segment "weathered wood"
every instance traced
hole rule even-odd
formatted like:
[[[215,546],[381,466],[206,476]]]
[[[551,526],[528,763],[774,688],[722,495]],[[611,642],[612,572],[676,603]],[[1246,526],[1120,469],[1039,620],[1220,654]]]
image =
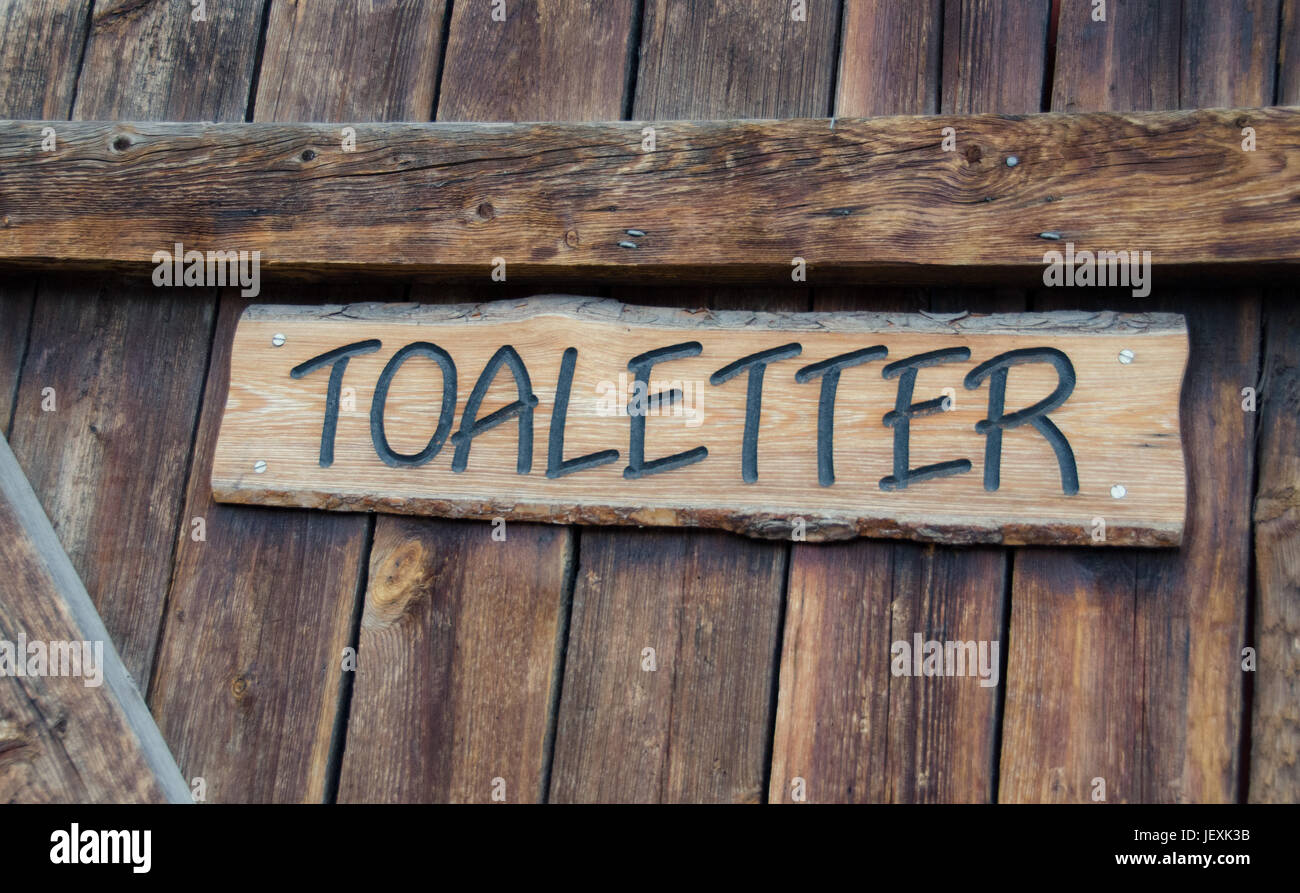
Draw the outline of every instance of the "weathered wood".
[[[1257,652],[1251,743],[1249,800],[1253,802],[1295,803],[1300,793],[1300,650],[1300,559],[1300,455],[1296,452],[1300,437],[1300,315],[1293,288],[1273,294],[1266,309],[1265,367],[1259,386],[1258,406],[1260,414],[1259,483],[1254,506],[1256,585],[1255,641],[1249,643]]]
[[[1029,114],[1040,111],[1051,3],[1045,0],[945,0],[943,72],[961,72],[959,77],[944,76],[942,114],[949,115],[993,111],[1003,115]],[[1003,156],[985,151],[970,163],[996,166]],[[966,129],[955,125],[960,133]]]
[[[616,800],[758,802],[765,793],[784,577],[788,566],[788,546],[714,533],[585,530],[582,536],[551,784],[552,800]],[[786,4],[733,1],[690,5],[656,1],[647,3],[633,117],[824,114],[831,101],[837,9],[833,4],[810,4],[808,21],[790,28]],[[786,290],[669,290],[656,297],[661,304],[791,311],[808,309],[808,292],[787,282]],[[704,59],[691,59],[680,48],[697,42],[701,32],[710,35]],[[643,670],[644,648],[656,648],[656,671]],[[627,288],[613,294],[627,302],[650,299]],[[741,71],[764,71],[762,78],[740,78]]]
[[[560,296],[476,305],[357,305],[308,308],[256,305],[245,312],[235,338],[230,390],[213,467],[213,488],[218,500],[347,510],[372,509],[463,517],[679,526],[716,526],[761,536],[830,539],[866,534],[951,541],[1177,544],[1182,526],[1184,473],[1177,433],[1177,397],[1187,350],[1182,322],[1173,316],[1094,314],[966,317],[945,321],[923,316],[672,311]],[[995,398],[967,376],[1014,351],[1051,349],[1068,357],[1064,371],[1043,360],[1021,365],[1005,384],[1005,409],[1019,411],[1069,387],[1068,399],[1050,415],[1067,446],[1027,427],[1003,436],[1000,476],[987,458],[933,481],[891,481],[900,474],[897,430],[880,423],[900,399],[887,367],[846,369],[833,402],[834,468],[824,458],[823,382],[798,380],[795,371],[874,345],[888,349],[881,364],[947,348],[967,351],[926,375],[909,404],[918,405],[951,387],[954,405],[944,418],[913,422],[907,471],[980,454],[986,439],[975,432]],[[762,412],[748,396],[749,387],[726,386],[718,374],[740,360],[785,347],[798,353],[760,376]],[[673,388],[684,393],[674,406],[624,414],[639,374],[648,376],[648,397]],[[482,439],[468,431],[517,398],[535,403],[529,412]],[[632,358],[675,344],[693,348],[667,365],[637,373]],[[599,455],[596,465],[562,474],[559,463]],[[573,349],[568,383],[561,384],[561,358]],[[654,474],[653,462],[672,456],[678,466]],[[331,408],[344,387],[352,388],[351,401]],[[513,373],[496,365],[506,356],[521,364]],[[565,418],[554,421],[560,399],[569,400]],[[348,345],[354,348],[345,365],[333,362]],[[425,351],[419,364],[405,362],[412,349]],[[1108,518],[1099,540],[1092,518]],[[1118,483],[1129,491],[1118,501],[1111,490]],[[643,443],[623,450],[630,433]],[[1118,470],[1142,467],[1141,479]]]
[[[1003,601],[1008,564],[1004,550],[984,547],[963,549],[861,540],[835,547],[794,544],[792,554],[770,796],[773,801],[790,801],[793,777],[803,778],[807,801],[980,802],[994,797],[999,687],[945,677],[895,679],[889,660],[892,642],[921,631],[925,640],[1004,641]],[[935,113],[940,92],[961,106],[943,111],[1031,111],[1036,109],[1045,55],[1040,46],[1047,9],[1015,3],[1014,12],[970,3],[947,3],[950,21],[941,23],[939,4],[852,4],[846,8],[843,61],[880,56],[894,60],[881,76],[857,85],[840,74],[838,114]],[[813,305],[821,311],[851,310],[1016,312],[1026,309],[1023,293],[1002,291],[988,295],[968,289],[945,293],[818,290]],[[980,42],[979,52],[953,51],[973,43],[967,31],[992,19],[999,25]],[[944,89],[929,59],[941,42],[945,45]],[[897,89],[916,80],[929,88]]]
[[[1253,642],[1245,643],[1256,648],[1248,798],[1252,802],[1296,803],[1300,798],[1300,654],[1300,522],[1300,335],[1300,316],[1294,287],[1282,287],[1271,293],[1265,305],[1264,322],[1263,370],[1256,399],[1259,416],[1258,480],[1254,508],[1256,586]],[[1285,105],[1300,102],[1300,2],[1286,0],[1280,39],[1277,100]]]
[[[190,792],[143,701],[6,441],[0,436],[0,592],[0,802],[191,802]]]
[[[544,799],[577,539],[574,529],[513,522],[503,529],[471,522],[382,516],[377,519],[358,651],[360,655],[339,788],[340,801],[486,801],[496,795],[510,803]],[[437,114],[443,120],[509,117],[518,119],[616,117],[621,110],[634,4],[628,0],[595,4],[567,0],[531,7],[512,5],[505,22],[484,26],[485,5],[458,4],[453,10]],[[415,287],[411,299],[431,303],[469,300],[470,287]],[[486,278],[472,293],[525,298],[532,290],[513,281],[495,284]]]
[[[133,675],[143,686],[149,678],[173,561],[180,511],[214,318],[215,289],[199,289],[185,295],[111,280],[62,279],[42,288],[35,308],[10,441]],[[215,4],[205,23],[193,22],[188,8],[178,4],[98,4],[90,25],[73,118],[164,118],[186,120],[242,120],[252,74],[262,0]],[[59,152],[69,148],[64,129],[82,125],[58,121]],[[214,46],[226,50],[208,60]]]
[[[346,689],[343,648],[354,646],[370,528],[364,517],[264,512],[213,504],[210,498],[211,461],[217,435],[217,413],[205,413],[198,432],[183,518],[206,518],[207,541],[195,542],[183,526],[153,691],[153,706],[187,773],[206,777],[210,801],[320,801],[331,797]],[[288,88],[263,74],[258,83],[256,119],[299,118],[311,110],[369,117],[378,109],[393,117],[422,119],[429,111],[417,90],[387,95],[383,81],[362,74],[401,47],[410,47],[413,33],[441,33],[442,5],[405,3],[305,4],[270,15],[265,54],[299,80]],[[222,299],[203,405],[215,408],[225,405],[231,337],[246,301],[230,290]],[[279,300],[322,299],[321,290],[267,292]],[[297,54],[331,46],[328,66],[316,55],[300,64]],[[324,69],[318,82],[302,72],[302,65]],[[391,286],[375,297],[390,300],[404,296]],[[427,69],[429,61],[411,57],[402,63]],[[394,70],[391,76],[409,84],[412,78]]]
[[[631,41],[638,9],[634,0],[552,0],[543,4],[508,4],[505,22],[492,21],[489,4],[453,4],[446,59],[441,82],[437,120],[441,122],[546,121],[617,120],[622,114],[629,73],[637,48]]]
[[[72,4],[66,0],[0,0],[0,115],[9,118],[66,118],[70,110],[81,48],[85,41],[89,0]],[[0,387],[0,433],[11,437],[10,425],[23,356],[26,348],[36,283],[31,280],[7,277],[0,287]]]
[[[1091,557],[1052,550],[1022,550],[1015,563],[1000,800],[1080,802],[1092,798],[1101,777],[1108,801],[1231,801],[1237,798],[1242,679],[1241,668],[1249,546],[1248,509],[1253,466],[1253,415],[1242,411],[1240,389],[1253,384],[1258,366],[1259,304],[1256,292],[1237,292],[1229,305],[1221,291],[1162,293],[1143,305],[1187,311],[1192,348],[1182,402],[1182,422],[1188,455],[1189,513],[1183,548],[1178,553],[1119,553]],[[1115,4],[1106,25],[1090,22],[1090,4],[1075,1],[1062,6],[1060,29],[1111,28],[1104,56],[1088,49],[1084,40],[1062,37],[1061,46],[1079,48],[1079,54],[1059,59],[1056,77],[1095,84],[1079,95],[1109,96],[1116,106],[1269,102],[1272,83],[1249,78],[1252,51],[1225,51],[1224,37],[1278,12],[1272,3],[1214,4],[1185,4],[1181,35],[1159,35],[1154,26],[1164,13],[1157,3]],[[1090,306],[1106,298],[1049,292],[1037,306]],[[1218,72],[1213,78],[1234,84],[1232,93],[1216,92],[1191,71]],[[1183,95],[1172,93],[1180,79],[1172,73],[1183,57]],[[1145,45],[1153,38],[1166,41],[1152,53]]]
[[[1300,110],[1275,108],[1068,116],[1054,115],[655,123],[656,152],[641,151],[645,122],[594,124],[356,124],[356,151],[344,151],[337,125],[70,123],[60,151],[36,153],[42,122],[0,123],[0,193],[6,197],[0,261],[12,265],[114,266],[151,272],[155,253],[179,242],[191,249],[261,251],[261,271],[366,271],[481,276],[503,257],[512,275],[787,278],[795,255],[807,259],[815,282],[837,276],[930,280],[980,274],[1041,281],[1044,251],[1068,243],[1087,250],[1148,249],[1157,269],[1225,267],[1246,272],[1300,258],[1300,205],[1292,201],[1300,162]],[[1269,151],[1243,152],[1241,131],[1247,124],[1268,135]],[[961,132],[966,151],[942,151],[944,125]]]

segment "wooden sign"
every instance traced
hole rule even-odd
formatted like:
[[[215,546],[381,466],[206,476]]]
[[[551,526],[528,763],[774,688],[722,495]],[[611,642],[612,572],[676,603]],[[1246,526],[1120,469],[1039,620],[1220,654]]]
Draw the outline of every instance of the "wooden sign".
[[[218,501],[565,523],[720,527],[759,536],[819,540],[866,535],[957,542],[1177,545],[1182,537],[1186,482],[1179,430],[1179,392],[1189,349],[1185,322],[1174,314],[1054,313],[972,316],[857,313],[755,313],[632,307],[611,300],[549,296],[476,305],[251,306],[234,334],[229,390],[212,472],[213,493]]]

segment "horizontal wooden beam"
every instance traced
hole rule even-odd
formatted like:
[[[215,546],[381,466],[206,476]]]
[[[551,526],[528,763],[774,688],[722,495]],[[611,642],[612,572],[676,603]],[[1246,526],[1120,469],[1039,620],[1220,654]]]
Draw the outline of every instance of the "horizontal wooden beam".
[[[100,618],[5,439],[0,437],[0,620],[0,802],[193,802],[187,785],[134,682],[122,662]]]
[[[154,269],[159,251],[259,251],[261,272],[321,273],[335,271],[429,275],[489,280],[489,275],[789,281],[797,258],[804,258],[810,281],[930,281],[1042,277],[1047,250],[1148,252],[1157,270],[1259,272],[1300,261],[1300,109],[1269,108],[1121,114],[903,117],[817,120],[523,124],[250,124],[55,122],[0,122],[0,266]]]

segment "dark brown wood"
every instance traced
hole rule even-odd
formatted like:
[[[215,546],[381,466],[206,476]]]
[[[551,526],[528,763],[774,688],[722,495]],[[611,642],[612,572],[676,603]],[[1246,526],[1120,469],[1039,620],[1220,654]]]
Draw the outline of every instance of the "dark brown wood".
[[[11,443],[135,678],[143,685],[150,675],[179,526],[182,493],[197,416],[214,315],[215,289],[198,289],[183,295],[101,279],[63,281],[42,289],[35,308],[11,437]],[[176,4],[109,3],[96,5],[72,117],[76,118],[166,118],[176,120],[243,120],[261,17],[262,0],[213,4],[205,23],[192,22],[189,7]],[[61,151],[69,150],[73,137],[62,129],[83,124],[58,125]],[[53,388],[56,411],[46,411],[46,388]]]
[[[681,276],[789,281],[794,256],[806,258],[813,283],[842,278],[925,281],[996,275],[1024,283],[1041,282],[1044,251],[1068,242],[1088,251],[1142,246],[1161,276],[1185,267],[1257,274],[1300,259],[1300,204],[1291,201],[1300,162],[1300,110],[1273,108],[1067,116],[903,118],[655,123],[657,151],[642,152],[642,122],[550,124],[356,124],[356,152],[343,150],[337,125],[70,123],[61,153],[31,153],[42,123],[0,123],[0,190],[9,195],[0,258],[7,266],[94,265],[153,272],[155,252],[181,242],[188,248],[260,251],[262,273],[365,271],[483,278],[502,257],[510,275],[658,279]],[[1268,135],[1269,152],[1242,152],[1241,129],[1247,124]],[[954,126],[967,151],[942,151],[942,126]]]
[[[360,656],[339,790],[339,800],[488,801],[495,795],[510,803],[544,800],[577,535],[573,529],[509,522],[498,540],[492,524],[380,517],[377,521],[359,645]],[[451,22],[438,111],[439,120],[574,118],[617,118],[621,111],[634,3],[568,1],[508,10],[506,23],[484,23],[489,7],[457,4]],[[478,287],[416,287],[411,299],[431,303],[491,297],[525,297],[535,290],[525,284],[492,282],[486,277]],[[483,70],[495,73],[485,85]]]
[[[183,527],[151,702],[187,774],[206,777],[209,801],[319,801],[330,797],[344,692],[343,649],[354,645],[353,632],[363,586],[369,524],[363,516],[273,512],[214,505],[209,498],[211,459],[217,435],[216,414],[205,412],[197,436],[183,518],[205,517],[208,540],[195,543]],[[359,73],[409,44],[411,32],[441,33],[441,4],[350,4],[299,4],[297,14],[271,15],[265,54],[295,73],[304,63],[327,69],[287,90],[265,76],[259,80],[256,119],[299,118],[310,110],[362,115],[369,109],[400,118],[422,118],[429,112],[417,89],[404,96],[388,95],[383,81]],[[233,327],[246,301],[231,291],[222,300],[203,405],[224,406]],[[286,289],[262,293],[284,301],[318,300],[330,292]],[[327,67],[318,53],[305,63],[296,61],[298,54],[320,46],[332,47]],[[430,60],[410,55],[403,61],[415,72],[430,69]],[[379,288],[379,300],[400,300],[402,289]],[[399,81],[411,84],[414,74],[391,73]]]
[[[0,802],[176,802],[191,802],[190,792],[141,697],[6,441],[0,436],[0,595],[0,637],[7,652],[4,675],[0,675]],[[30,663],[30,647],[40,644],[41,666]],[[26,670],[39,669],[42,675],[22,675],[13,660]]]
[[[256,108],[258,121],[324,121],[345,123],[426,120],[431,113],[438,79],[445,0],[423,0],[417,3],[394,0],[319,3],[308,2],[271,2],[259,78]]]
[[[74,3],[67,0],[1,0],[0,5],[0,117],[58,119],[67,117],[72,105],[77,66],[88,23],[89,1]],[[26,347],[35,288],[34,280],[6,277],[0,288],[0,405],[0,431],[8,436],[23,355]]]
[[[618,120],[621,116],[631,66],[638,48],[631,42],[639,6],[634,0],[552,0],[546,3],[509,3],[504,23],[491,19],[491,4],[476,3],[453,4],[446,59],[441,81],[437,120],[441,122],[546,121]]]
[[[940,80],[939,68],[942,55],[943,0],[914,0],[905,4],[892,0],[856,0],[844,5],[838,75],[834,114],[847,116],[916,115],[935,114],[939,109]]]
[[[788,545],[753,542],[722,534],[590,530],[582,534],[550,790],[551,800],[564,801],[761,802],[765,793],[783,582],[787,571]],[[650,119],[710,115],[818,115],[829,111],[838,10],[831,4],[809,4],[807,22],[793,23],[786,4],[723,0],[693,5],[647,0],[633,118]],[[731,289],[703,292],[679,289],[655,296],[645,290],[616,290],[613,296],[628,302],[776,310],[808,310],[807,289],[789,287],[781,291]],[[656,151],[669,150],[673,141],[660,130]],[[655,670],[645,670],[646,648],[654,648]],[[708,34],[707,50],[695,50]]]
[[[986,801],[994,797],[993,770],[997,756],[998,689],[973,679],[893,678],[889,660],[891,643],[920,631],[925,638],[1004,642],[1002,620],[1007,561],[1003,549],[966,549],[860,542],[833,549],[794,545],[769,798],[790,801],[794,777],[804,778],[807,800],[851,802]],[[854,20],[861,7],[850,6],[842,52],[845,59],[881,53],[911,67],[891,69],[903,84],[918,78],[934,78],[930,90],[905,90],[906,105],[895,105],[893,78],[864,86],[841,80],[838,113],[935,113],[938,92],[976,112],[1007,103],[1007,111],[1033,109],[1043,77],[1041,44],[1047,10],[949,4],[947,28],[938,20],[938,9],[911,3],[909,20]],[[987,294],[966,289],[953,293],[873,292],[820,289],[814,306],[821,310],[860,309],[1015,311],[1025,309],[1022,292]],[[943,91],[924,54],[910,48],[940,42],[941,26],[946,62]],[[974,56],[962,49],[990,17],[1002,24]]]
[[[1258,484],[1254,507],[1256,579],[1255,637],[1248,645],[1256,649],[1250,764],[1249,798],[1251,802],[1294,803],[1300,793],[1300,722],[1295,709],[1300,700],[1300,601],[1300,477],[1300,422],[1300,307],[1295,289],[1280,289],[1270,295],[1265,312],[1265,366],[1258,390],[1259,431]]]
[[[1249,505],[1254,457],[1254,415],[1242,411],[1240,389],[1254,384],[1258,367],[1260,313],[1258,293],[1239,290],[1228,303],[1221,292],[1160,289],[1146,305],[1187,311],[1192,347],[1182,403],[1183,436],[1188,445],[1189,515],[1183,548],[1178,553],[1087,556],[1051,550],[1021,550],[1015,564],[1000,795],[1003,801],[1090,801],[1103,778],[1108,801],[1231,801],[1237,798],[1243,679],[1241,666],[1249,565]],[[1103,55],[1079,39],[1062,36],[1060,47],[1077,49],[1058,61],[1057,78],[1097,84],[1078,95],[1109,96],[1118,109],[1137,104],[1186,105],[1267,103],[1272,97],[1272,78],[1251,59],[1255,51],[1231,46],[1228,36],[1244,31],[1268,38],[1257,24],[1277,14],[1276,3],[1251,1],[1227,9],[1217,4],[1185,3],[1180,44],[1150,52],[1151,24],[1163,14],[1154,4],[1110,4],[1112,36]],[[1059,33],[1092,27],[1089,3],[1063,3]],[[1087,306],[1107,298],[1052,292],[1038,302],[1043,308]],[[1171,71],[1182,55],[1182,94],[1170,95],[1179,80]]]
[[[943,114],[950,115],[995,111],[1005,115],[1029,114],[1040,111],[1045,68],[1051,0],[945,0]],[[979,163],[985,166],[996,165],[1002,156],[985,151]],[[962,71],[962,77],[953,77],[946,73]]]
[[[1257,650],[1257,667],[1254,677],[1248,798],[1252,802],[1295,803],[1300,797],[1300,719],[1295,708],[1300,701],[1300,571],[1300,447],[1300,311],[1294,286],[1272,290],[1265,303],[1263,372],[1258,388],[1259,435],[1257,485],[1254,508],[1256,584],[1253,641],[1246,643]],[[1300,103],[1300,2],[1285,0],[1280,38],[1277,101],[1283,104]]]

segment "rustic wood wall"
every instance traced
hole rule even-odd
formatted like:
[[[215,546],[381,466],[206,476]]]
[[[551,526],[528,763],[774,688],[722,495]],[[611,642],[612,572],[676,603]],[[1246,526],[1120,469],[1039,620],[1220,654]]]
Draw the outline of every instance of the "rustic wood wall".
[[[1182,551],[958,548],[865,540],[831,545],[765,543],[716,532],[510,525],[505,543],[492,540],[490,524],[214,505],[207,485],[234,323],[245,302],[234,293],[165,294],[135,283],[56,275],[0,280],[0,424],[185,774],[204,778],[210,801],[485,801],[502,785],[509,801],[789,801],[798,776],[810,801],[1087,801],[1103,777],[1108,801],[1300,800],[1300,502],[1296,501],[1299,321],[1293,285],[1161,289],[1139,307],[1187,313],[1193,353],[1182,405],[1190,478],[1189,532]],[[1300,103],[1300,0],[1111,0],[1105,24],[1092,21],[1090,0],[806,0],[806,21],[793,21],[788,0],[506,0],[506,22],[492,21],[493,0],[207,0],[205,21],[192,20],[190,4],[160,0],[0,0],[0,115],[16,118],[375,121],[589,120],[1115,110]],[[785,288],[670,289],[574,282],[556,289],[635,302],[771,309],[1138,309],[1127,295],[992,289],[830,288],[811,283]],[[1001,642],[1002,685],[981,688],[974,679],[893,677],[889,643],[913,635]],[[257,301],[454,300],[526,295],[537,288],[517,280],[480,287],[361,282],[308,287],[267,283]],[[1241,671],[1245,646],[1258,650],[1258,672]],[[1258,389],[1257,411],[1242,410],[1245,387]],[[357,671],[343,670],[344,648],[358,649]],[[643,670],[643,648],[655,648],[656,671]],[[47,387],[57,392],[57,411],[40,406]]]

